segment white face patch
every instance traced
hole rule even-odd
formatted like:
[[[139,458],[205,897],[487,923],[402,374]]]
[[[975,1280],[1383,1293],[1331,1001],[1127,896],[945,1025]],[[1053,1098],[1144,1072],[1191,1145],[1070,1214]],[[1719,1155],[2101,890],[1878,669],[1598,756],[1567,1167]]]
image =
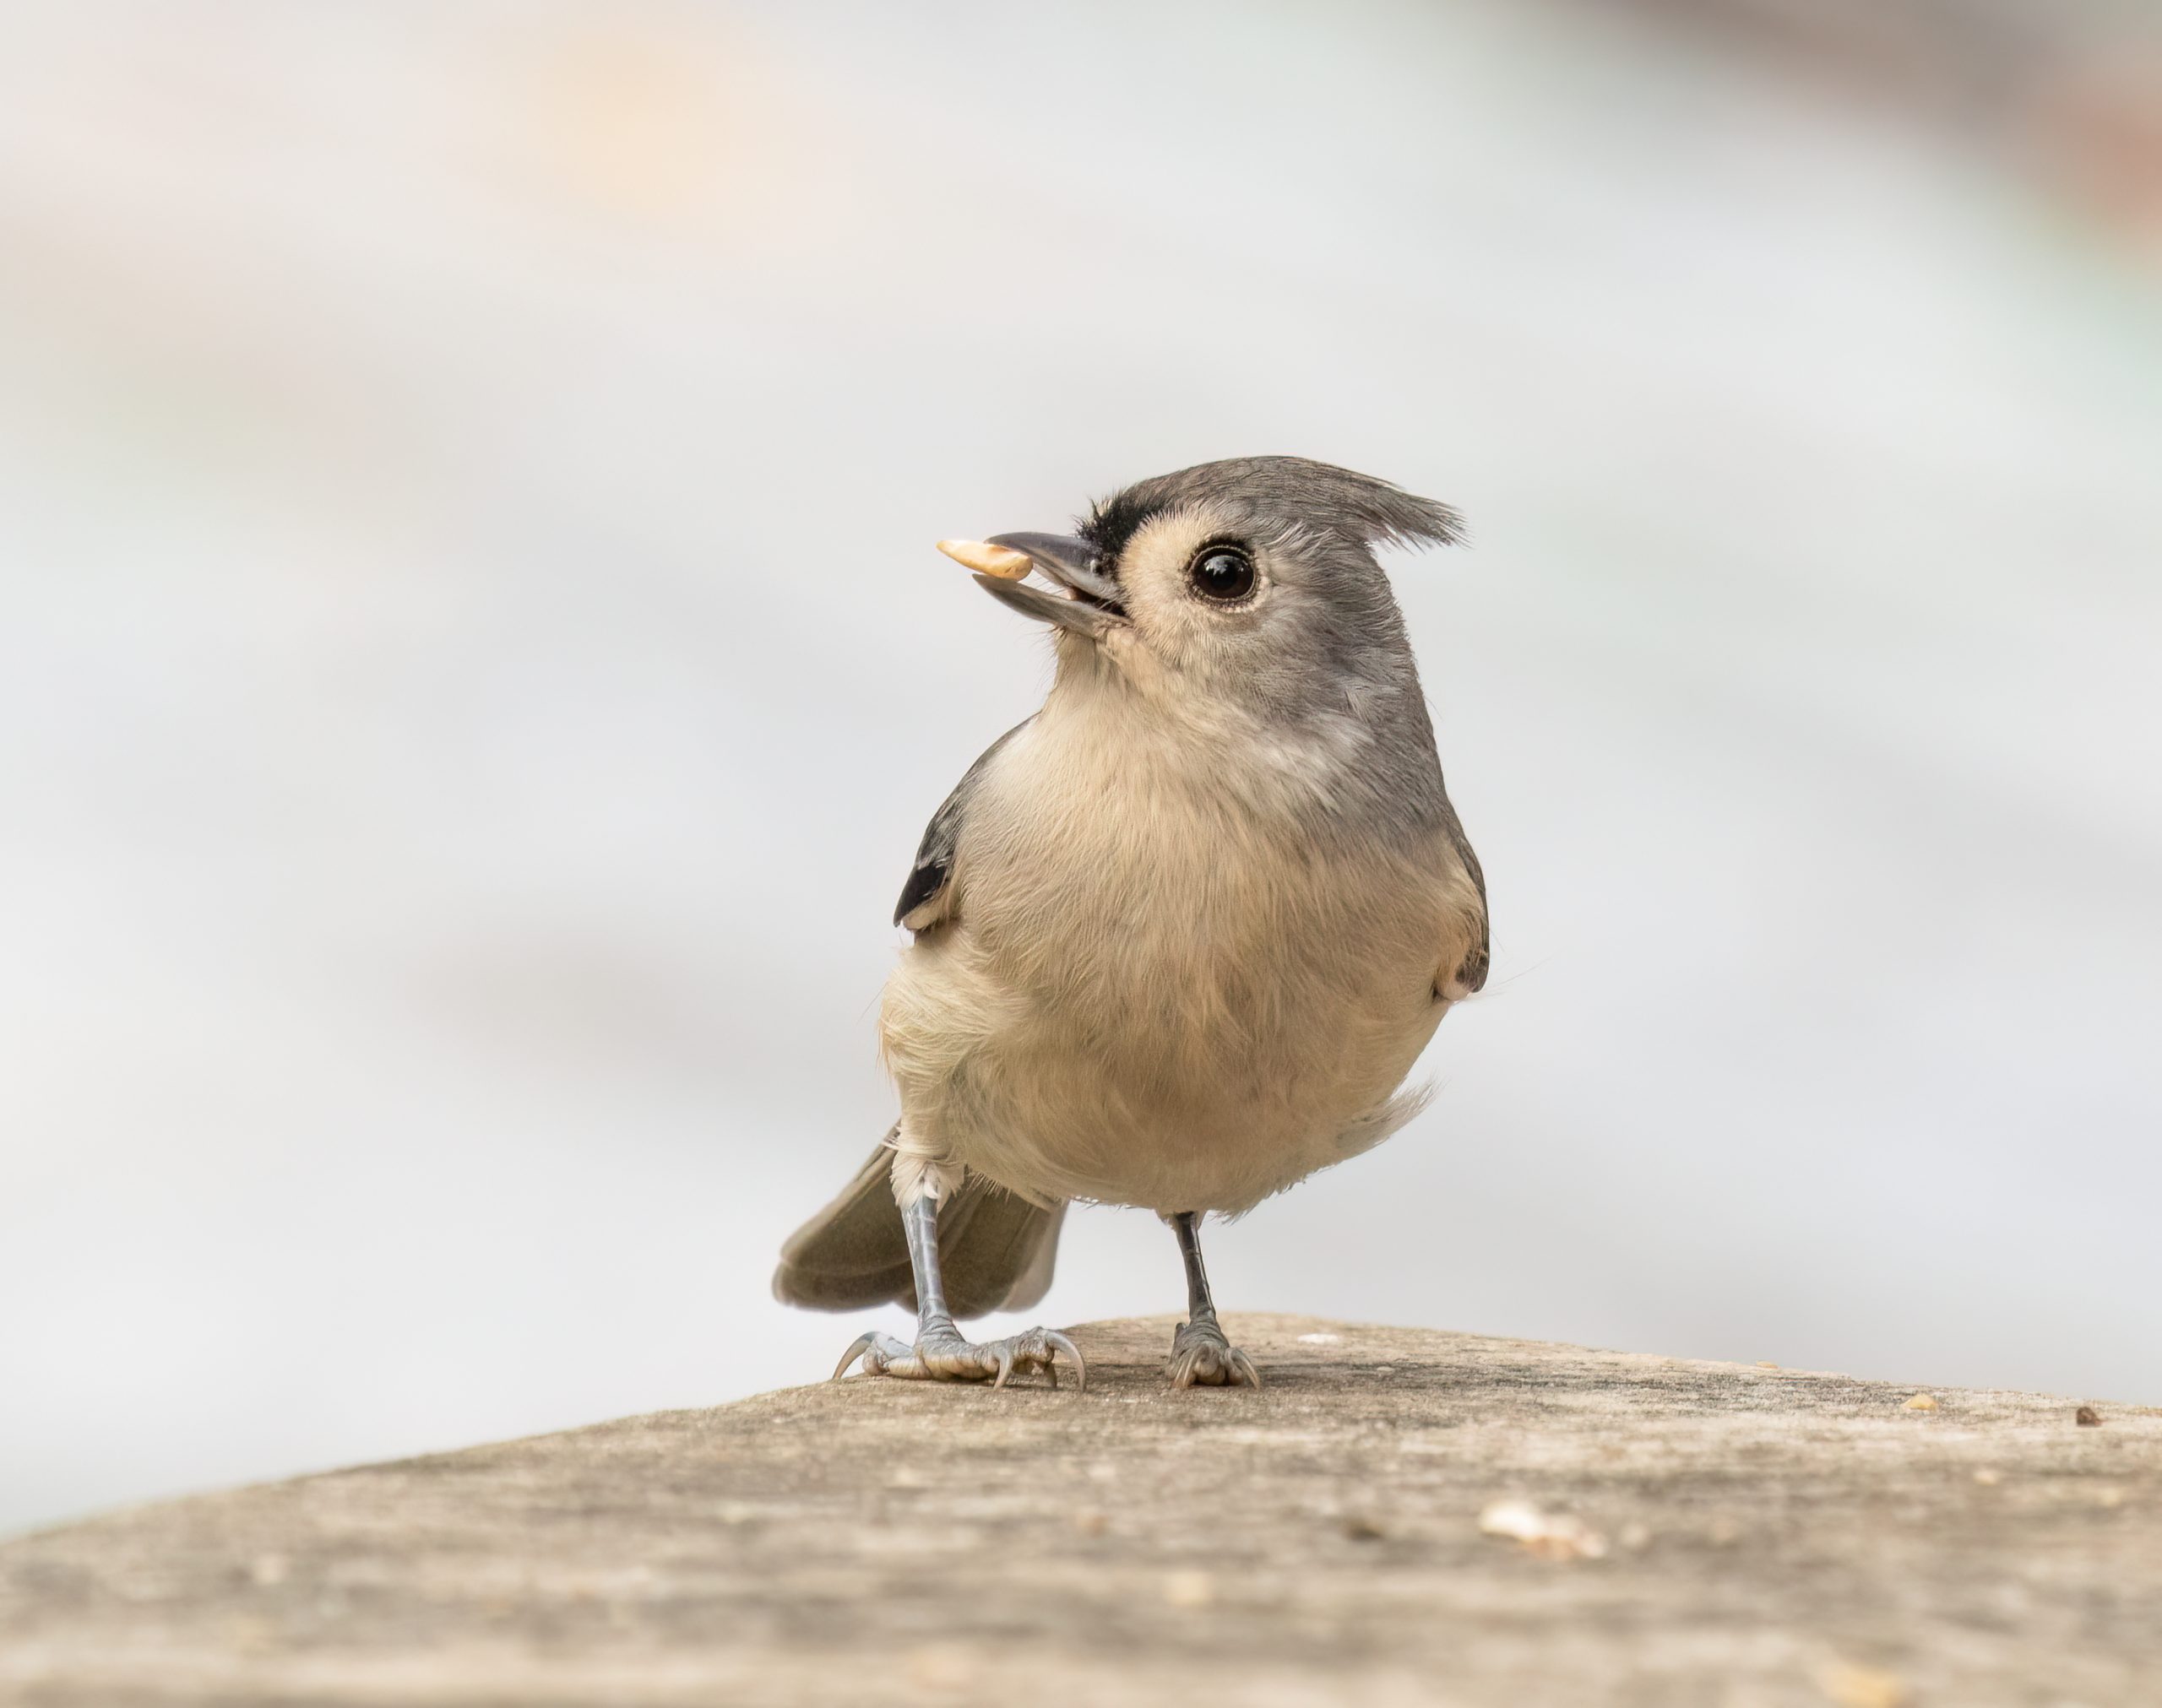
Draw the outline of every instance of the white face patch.
[[[1331,794],[1364,762],[1373,742],[1380,684],[1350,675],[1317,682],[1309,626],[1325,616],[1324,572],[1315,567],[1323,545],[1279,527],[1257,532],[1249,516],[1233,507],[1203,504],[1163,513],[1138,527],[1120,556],[1119,574],[1137,644],[1167,671],[1168,700],[1214,743],[1236,742],[1258,783],[1308,796]],[[1252,594],[1230,602],[1213,599],[1196,585],[1195,567],[1219,545],[1239,551],[1255,568]]]
[[[1120,556],[1119,575],[1127,610],[1142,640],[1166,662],[1206,685],[1221,673],[1262,668],[1272,653],[1277,629],[1295,619],[1297,566],[1267,542],[1255,540],[1238,517],[1217,507],[1200,504],[1154,517],[1138,529]],[[1232,602],[1218,602],[1196,591],[1192,570],[1206,546],[1228,545],[1252,560],[1256,575],[1251,593]]]

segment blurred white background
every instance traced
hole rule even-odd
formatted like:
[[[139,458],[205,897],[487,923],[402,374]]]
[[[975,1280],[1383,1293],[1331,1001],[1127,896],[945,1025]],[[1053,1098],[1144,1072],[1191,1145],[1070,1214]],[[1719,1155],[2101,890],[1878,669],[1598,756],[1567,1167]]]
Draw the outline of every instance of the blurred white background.
[[[1209,1237],[1225,1304],[2161,1402],[2162,986],[2162,324],[2154,138],[2128,122],[2108,8],[1920,8],[1969,59],[1782,36],[1778,8],[1476,3],[1221,7],[68,4],[7,5],[0,148],[0,1527],[211,1484],[731,1397],[822,1376],[863,1321],[787,1313],[766,1292],[778,1242],[851,1171],[890,1120],[872,1014],[899,937],[886,923],[923,821],[979,750],[1037,702],[1046,645],[929,548],[937,536],[1052,527],[1127,480],[1230,453],[1296,452],[1372,471],[1464,509],[1472,549],[1395,562],[1457,799],[1491,878],[1497,977],[1431,1052],[1434,1108],[1391,1145]],[[1178,1307],[1176,1253],[1150,1217],[1093,1210],[1070,1219],[1050,1322]]]

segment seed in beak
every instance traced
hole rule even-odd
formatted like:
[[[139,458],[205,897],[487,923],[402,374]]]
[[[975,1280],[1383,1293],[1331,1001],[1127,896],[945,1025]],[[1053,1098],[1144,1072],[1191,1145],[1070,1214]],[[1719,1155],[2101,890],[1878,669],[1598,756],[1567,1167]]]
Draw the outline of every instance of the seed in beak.
[[[1028,576],[1034,566],[1032,559],[1024,552],[977,541],[945,540],[937,542],[937,550],[975,572],[1005,580],[1020,580]]]

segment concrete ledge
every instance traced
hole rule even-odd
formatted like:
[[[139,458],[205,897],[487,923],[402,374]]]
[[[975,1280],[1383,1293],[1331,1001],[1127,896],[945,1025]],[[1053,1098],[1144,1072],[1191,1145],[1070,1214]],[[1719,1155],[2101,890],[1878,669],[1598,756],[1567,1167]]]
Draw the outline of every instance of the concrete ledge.
[[[2078,1424],[2073,1399],[1937,1389],[1934,1409],[1909,1408],[1915,1390],[1828,1375],[1290,1318],[1236,1316],[1226,1326],[1263,1364],[1267,1391],[1166,1392],[1160,1372],[1173,1319],[1098,1324],[1073,1331],[1092,1362],[1088,1395],[856,1380],[125,1512],[0,1546],[0,1700],[34,1704],[1022,1702],[1832,1704],[2103,1704],[2162,1700],[2162,1412],[2099,1404],[2100,1426]]]

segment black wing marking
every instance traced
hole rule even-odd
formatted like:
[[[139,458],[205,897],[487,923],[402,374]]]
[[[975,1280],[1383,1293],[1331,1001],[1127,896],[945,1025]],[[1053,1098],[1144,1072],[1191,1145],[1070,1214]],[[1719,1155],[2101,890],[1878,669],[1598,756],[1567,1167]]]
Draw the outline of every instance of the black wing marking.
[[[923,912],[940,897],[950,879],[967,802],[976,782],[993,756],[1032,720],[1025,720],[1002,735],[980,756],[934,814],[924,834],[894,915],[897,926]],[[921,930],[936,922],[937,914],[922,917],[912,930]]]
[[[1487,908],[1487,896],[1482,868],[1453,808],[1444,798],[1445,829],[1453,849],[1464,866],[1477,892],[1480,908],[1480,931],[1479,943],[1458,970],[1457,979],[1468,992],[1481,991],[1487,978],[1491,962],[1491,927]]]

